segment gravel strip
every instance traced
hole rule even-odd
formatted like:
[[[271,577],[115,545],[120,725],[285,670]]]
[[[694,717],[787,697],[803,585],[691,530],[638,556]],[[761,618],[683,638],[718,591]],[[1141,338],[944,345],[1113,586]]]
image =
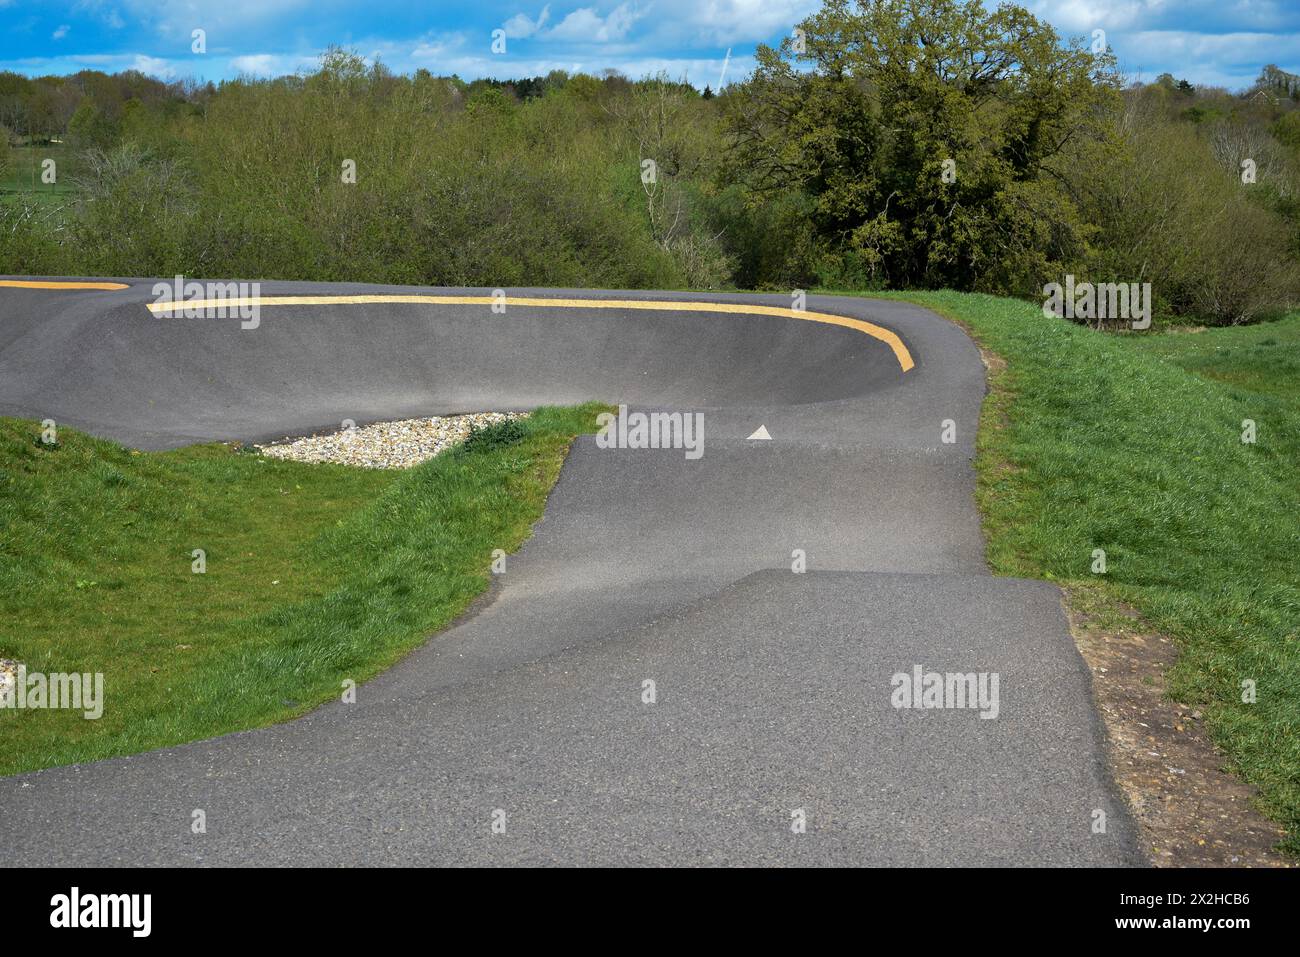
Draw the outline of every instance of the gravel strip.
[[[256,446],[266,456],[305,462],[325,462],[372,468],[407,468],[418,464],[463,441],[474,427],[481,428],[501,422],[525,417],[526,413],[483,412],[470,414],[375,423],[360,427],[350,427],[334,432]]]

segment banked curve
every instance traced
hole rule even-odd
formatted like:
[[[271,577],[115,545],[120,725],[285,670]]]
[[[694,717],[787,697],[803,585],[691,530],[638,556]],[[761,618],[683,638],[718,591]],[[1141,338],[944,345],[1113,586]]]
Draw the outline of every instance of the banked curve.
[[[754,304],[667,300],[585,299],[538,297],[444,296],[432,295],[370,294],[366,295],[288,296],[260,296],[168,301],[147,304],[149,311],[158,315],[172,315],[185,309],[196,310],[272,306],[308,306],[394,304],[474,305],[690,312],[774,316],[823,323],[856,330],[884,342],[891,349],[903,372],[911,371],[915,363],[907,346],[895,332],[870,322],[828,313]]]

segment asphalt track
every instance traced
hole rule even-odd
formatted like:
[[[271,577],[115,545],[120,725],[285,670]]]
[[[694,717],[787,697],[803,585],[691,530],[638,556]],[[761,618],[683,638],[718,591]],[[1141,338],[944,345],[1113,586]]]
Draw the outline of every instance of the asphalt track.
[[[262,306],[259,327],[150,313],[152,280],[126,280],[128,290],[0,289],[0,414],[54,420],[151,450],[211,439],[262,439],[369,420],[596,400],[704,413],[704,456],[692,462],[679,450],[600,450],[591,436],[577,440],[535,533],[472,613],[359,691],[356,704],[332,703],[295,722],[157,752],[0,780],[0,842],[38,849],[25,863],[228,865],[631,864],[1142,865],[1135,829],[1110,779],[1087,671],[1071,640],[1054,585],[989,576],[973,496],[972,447],[986,379],[979,353],[960,329],[921,308],[892,302],[810,296],[807,309],[868,321],[901,337],[913,369],[885,341],[856,329],[775,315],[583,307],[373,302]],[[998,673],[997,719],[973,709],[897,709],[890,703],[892,674],[925,671]],[[510,289],[511,298],[626,299],[791,306],[787,297]],[[262,296],[488,296],[491,292],[263,282]],[[205,810],[207,833],[191,834],[191,812]],[[791,572],[793,550],[806,553],[807,573]],[[656,703],[643,703],[644,680],[655,681]],[[957,441],[940,441],[948,419]],[[747,439],[761,425],[771,441]]]

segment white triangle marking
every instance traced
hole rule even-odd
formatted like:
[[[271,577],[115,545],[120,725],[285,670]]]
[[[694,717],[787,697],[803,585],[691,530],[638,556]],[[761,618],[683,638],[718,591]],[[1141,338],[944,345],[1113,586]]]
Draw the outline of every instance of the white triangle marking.
[[[760,425],[760,427],[749,436],[747,440],[771,440],[771,437],[766,428],[765,425]]]

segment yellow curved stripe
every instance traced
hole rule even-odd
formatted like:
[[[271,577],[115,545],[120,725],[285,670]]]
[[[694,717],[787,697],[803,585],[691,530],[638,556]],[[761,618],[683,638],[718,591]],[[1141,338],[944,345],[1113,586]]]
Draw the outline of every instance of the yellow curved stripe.
[[[57,290],[105,290],[110,291],[130,288],[128,284],[108,282],[70,282],[48,281],[0,280],[0,287]]]
[[[231,309],[247,306],[372,304],[385,303],[451,305],[486,305],[501,304],[518,306],[694,312],[776,316],[830,324],[859,331],[888,344],[904,372],[913,368],[915,363],[907,347],[894,332],[866,321],[830,314],[779,307],[747,304],[681,301],[573,299],[525,297],[453,296],[387,294],[338,296],[266,296],[151,303],[146,306],[153,314],[168,314],[186,309]]]

